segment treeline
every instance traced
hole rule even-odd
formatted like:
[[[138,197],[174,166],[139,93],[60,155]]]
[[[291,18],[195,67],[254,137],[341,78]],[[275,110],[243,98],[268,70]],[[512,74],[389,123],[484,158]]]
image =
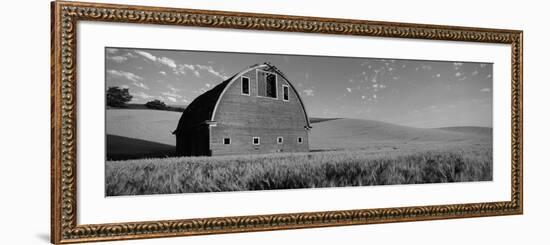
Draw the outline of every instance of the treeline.
[[[121,88],[116,86],[114,87],[109,87],[106,92],[106,103],[109,108],[139,109],[148,109],[161,110],[182,112],[185,110],[185,106],[172,106],[166,105],[166,103],[162,101],[157,99],[149,101],[144,104],[131,104],[129,103],[133,97],[129,92],[129,88]]]

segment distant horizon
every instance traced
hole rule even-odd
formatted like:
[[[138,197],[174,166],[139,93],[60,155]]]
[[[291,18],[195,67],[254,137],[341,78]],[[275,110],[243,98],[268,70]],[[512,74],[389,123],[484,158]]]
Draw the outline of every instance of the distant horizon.
[[[419,128],[464,127],[485,127],[492,128],[492,63],[453,61],[415,60],[395,59],[294,55],[167,50],[105,47],[105,68],[106,87],[113,86],[129,88],[133,98],[130,104],[143,104],[151,100],[158,99],[171,106],[187,106],[197,97],[250,65],[268,62],[279,68],[291,81],[304,102],[307,112],[311,117],[324,118],[343,118],[372,120]]]
[[[405,125],[390,122],[379,120],[364,118],[352,118],[336,117],[332,117],[314,116],[308,115],[309,118],[324,119],[338,120],[341,119],[360,120],[369,121],[373,121],[402,126],[414,128],[431,129],[447,128],[451,128],[455,127],[460,128],[472,127],[479,128],[494,128],[491,126],[487,126],[465,125],[453,125],[437,127],[416,127]],[[139,110],[143,108],[129,108],[119,107],[115,107],[113,108],[108,108],[108,110],[126,109],[131,110]],[[181,105],[171,104],[166,104],[167,106],[183,108],[185,108],[189,105],[179,104]],[[156,109],[148,109],[150,110],[154,110],[167,111],[177,113],[182,113],[176,111]],[[145,105],[145,103],[127,103],[130,105]],[[312,124],[318,123],[316,122],[312,122]]]

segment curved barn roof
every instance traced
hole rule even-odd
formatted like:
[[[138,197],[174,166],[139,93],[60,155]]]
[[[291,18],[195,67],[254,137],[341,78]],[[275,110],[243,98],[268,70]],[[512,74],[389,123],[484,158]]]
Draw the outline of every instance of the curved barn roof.
[[[180,131],[186,128],[192,128],[205,122],[214,121],[214,118],[220,99],[231,84],[239,77],[243,74],[251,70],[261,68],[267,68],[278,73],[278,74],[284,78],[296,93],[305,114],[307,127],[311,127],[305,106],[296,89],[283,73],[274,66],[267,63],[262,64],[256,64],[249,67],[231,77],[194,99],[183,112],[176,129],[173,133],[175,134]]]

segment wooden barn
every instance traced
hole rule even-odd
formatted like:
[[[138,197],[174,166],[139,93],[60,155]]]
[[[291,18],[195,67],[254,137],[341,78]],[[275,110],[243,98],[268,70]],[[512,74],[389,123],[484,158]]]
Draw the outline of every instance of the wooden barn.
[[[309,152],[308,137],[308,132],[311,128],[308,116],[303,102],[295,88],[282,72],[272,65],[265,63],[251,66],[247,68],[199,96],[185,109],[174,132],[177,139],[176,147],[178,156],[205,156],[286,152]]]

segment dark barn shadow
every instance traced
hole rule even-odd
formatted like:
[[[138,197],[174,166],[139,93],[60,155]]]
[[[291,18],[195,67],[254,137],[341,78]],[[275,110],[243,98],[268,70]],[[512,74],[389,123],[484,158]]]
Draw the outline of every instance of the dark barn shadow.
[[[148,158],[158,158],[171,157],[175,156],[176,150],[175,146],[160,143],[138,139],[121,136],[107,134],[106,139],[106,148],[107,160],[124,160]]]

